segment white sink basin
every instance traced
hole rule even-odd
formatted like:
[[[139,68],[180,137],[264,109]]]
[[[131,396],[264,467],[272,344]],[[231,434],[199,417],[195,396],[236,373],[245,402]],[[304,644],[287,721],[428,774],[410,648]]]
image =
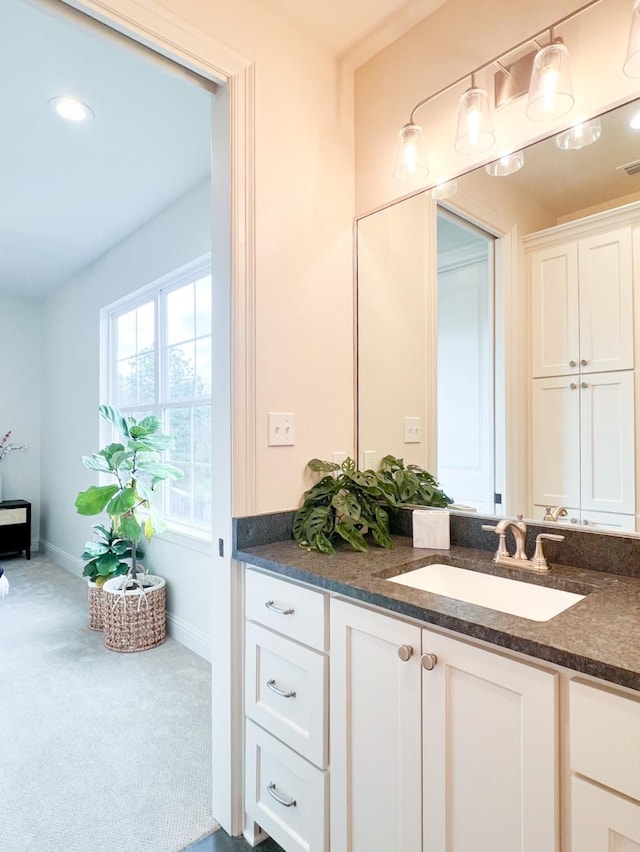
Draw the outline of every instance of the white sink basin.
[[[449,565],[436,563],[393,577],[389,581],[454,599],[537,621],[547,621],[583,599],[584,595],[482,573]]]

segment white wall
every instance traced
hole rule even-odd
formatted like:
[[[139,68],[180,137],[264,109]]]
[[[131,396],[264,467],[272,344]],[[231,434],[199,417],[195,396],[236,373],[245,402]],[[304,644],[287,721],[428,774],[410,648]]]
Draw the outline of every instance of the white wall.
[[[465,0],[449,0],[443,6],[356,71],[355,80],[356,149],[356,208],[358,216],[418,188],[400,184],[393,177],[396,137],[415,104],[584,4],[581,0],[492,0],[491,4]],[[604,0],[557,30],[570,50],[576,103],[570,114],[555,122],[533,122],[525,117],[526,97],[493,113],[497,142],[482,158],[456,154],[454,143],[459,98],[468,84],[463,84],[419,110],[416,117],[428,133],[430,173],[424,185],[431,185],[500,156],[505,150],[513,150],[571,124],[575,119],[597,114],[612,105],[637,96],[639,82],[625,77],[622,71],[631,16],[631,4],[626,0]],[[478,83],[491,91],[494,67],[478,75]]]
[[[43,305],[42,363],[42,401],[43,421],[41,469],[42,474],[42,540],[49,553],[69,569],[81,574],[82,564],[79,557],[91,535],[91,524],[95,519],[78,516],[73,505],[78,492],[95,483],[95,476],[82,465],[81,456],[100,449],[99,382],[101,368],[100,351],[100,312],[102,308],[207,252],[210,246],[210,185],[206,181],[53,293]],[[209,657],[211,640],[210,620],[211,570],[210,547],[198,549],[167,539],[152,542],[148,550],[147,567],[167,580],[170,629],[173,635],[203,655]]]
[[[41,354],[40,309],[38,303],[29,300],[0,296],[0,440],[7,431],[12,430],[11,441],[28,447],[28,451],[11,453],[0,465],[0,475],[2,475],[4,499],[24,499],[32,503],[32,544],[37,548],[40,531],[40,397],[41,389],[40,358]]]

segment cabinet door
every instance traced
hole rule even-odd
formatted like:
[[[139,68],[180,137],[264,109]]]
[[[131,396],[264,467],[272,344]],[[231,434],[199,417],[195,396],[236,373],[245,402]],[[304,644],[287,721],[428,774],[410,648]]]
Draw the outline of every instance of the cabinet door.
[[[532,295],[532,365],[534,377],[546,377],[577,373],[579,368],[578,283],[578,253],[576,242],[534,251],[530,256]]]
[[[564,377],[533,380],[532,403],[532,438],[533,504],[547,506],[580,506],[580,394],[578,377]]]
[[[640,804],[574,776],[572,780],[572,852],[640,852]]]
[[[627,227],[579,240],[579,278],[580,352],[581,372],[598,372],[633,368],[633,299],[631,229]]]
[[[371,852],[375,850],[414,852],[421,849],[421,749],[420,628],[390,617],[333,599],[330,606],[331,646],[330,684],[331,824],[331,852]],[[408,645],[415,651],[406,662],[400,659],[398,649]]]
[[[581,470],[581,507],[585,510],[630,514],[635,513],[635,478],[634,397],[633,374],[630,370],[589,375],[581,378],[579,395],[580,399],[580,426],[582,459]]]
[[[423,738],[424,852],[552,852],[558,848],[556,805],[557,787],[557,675],[424,629],[422,651],[438,657],[434,669],[423,673]]]

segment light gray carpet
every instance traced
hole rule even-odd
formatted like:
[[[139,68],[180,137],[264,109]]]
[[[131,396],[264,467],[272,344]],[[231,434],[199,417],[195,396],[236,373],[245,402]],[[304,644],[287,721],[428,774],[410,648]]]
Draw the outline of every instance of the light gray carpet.
[[[31,561],[20,558],[1,560],[11,587],[9,595],[0,601],[0,849],[15,852],[176,852],[217,827],[211,815],[211,779],[210,664],[170,638],[156,649],[132,654],[115,653],[104,649],[101,633],[87,629],[86,584],[37,553]]]

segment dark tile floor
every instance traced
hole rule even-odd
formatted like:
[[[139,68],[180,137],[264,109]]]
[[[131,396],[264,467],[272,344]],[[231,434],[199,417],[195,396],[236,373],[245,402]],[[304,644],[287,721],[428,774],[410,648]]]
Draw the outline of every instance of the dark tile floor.
[[[241,837],[231,837],[222,829],[219,830],[201,839],[195,843],[186,848],[181,852],[248,852],[253,848]],[[282,848],[270,838],[255,847],[258,852],[282,852]]]

